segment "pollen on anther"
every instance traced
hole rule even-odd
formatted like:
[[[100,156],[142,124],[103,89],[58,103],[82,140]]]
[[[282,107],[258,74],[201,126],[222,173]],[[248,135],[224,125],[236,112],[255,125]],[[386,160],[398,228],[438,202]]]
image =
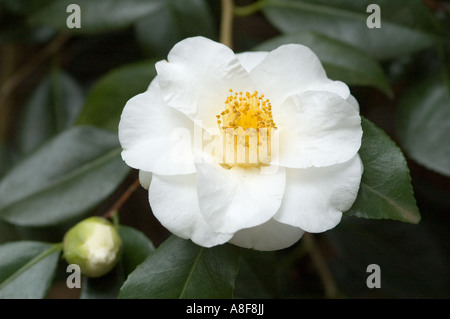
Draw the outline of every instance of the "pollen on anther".
[[[244,131],[250,128],[258,129],[263,128],[276,128],[273,120],[272,111],[272,107],[268,98],[265,98],[264,94],[260,94],[256,90],[251,93],[247,91],[245,92],[240,91],[236,92],[229,88],[230,95],[225,99],[225,109],[218,115],[216,115],[217,119],[223,124],[222,128],[234,128],[241,127]]]
[[[222,137],[234,140],[234,152],[235,156],[246,154],[245,162],[236,163],[233,159],[237,161],[237,157],[231,155],[231,163],[228,159],[222,158],[225,167],[236,166],[234,165],[254,166],[258,167],[265,164],[271,153],[269,145],[271,140],[271,136],[277,128],[272,115],[272,106],[268,98],[256,91],[251,92],[245,91],[236,91],[229,89],[229,95],[225,100],[224,110],[220,114],[216,115],[218,126],[222,133]],[[256,152],[258,157],[257,162],[250,162],[250,152]],[[264,157],[264,162],[259,161]]]

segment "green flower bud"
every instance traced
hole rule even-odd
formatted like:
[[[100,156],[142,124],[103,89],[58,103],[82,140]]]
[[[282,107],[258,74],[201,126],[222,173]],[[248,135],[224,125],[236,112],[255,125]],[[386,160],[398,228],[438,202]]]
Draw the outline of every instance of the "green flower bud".
[[[121,239],[116,230],[110,222],[104,218],[98,217],[92,217],[79,222],[65,234],[63,242],[63,251],[65,260],[70,264],[77,264],[80,268],[82,274],[88,277],[99,277],[109,272],[116,264],[119,258],[119,254],[122,243]]]

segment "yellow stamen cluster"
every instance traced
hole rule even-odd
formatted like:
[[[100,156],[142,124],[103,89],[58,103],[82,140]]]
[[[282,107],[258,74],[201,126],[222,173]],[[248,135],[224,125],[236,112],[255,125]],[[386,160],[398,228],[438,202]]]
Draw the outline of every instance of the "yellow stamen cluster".
[[[218,125],[221,132],[219,148],[217,154],[220,163],[226,167],[240,166],[249,167],[259,167],[263,165],[267,165],[270,161],[272,149],[271,144],[271,140],[272,130],[277,128],[273,120],[272,111],[272,107],[269,100],[264,98],[264,94],[259,94],[256,90],[252,95],[248,92],[234,92],[230,89],[230,93],[225,102],[225,110],[216,116]]]
[[[258,92],[256,90],[253,94],[240,92],[235,92],[233,95],[233,90],[229,89],[230,94],[225,102],[225,110],[221,112],[221,114],[216,116],[218,120],[216,121],[221,129],[234,128],[240,127],[244,130],[251,128],[259,129],[260,128],[276,128],[275,124],[272,117],[272,108],[269,99],[264,99],[264,93],[258,96]]]

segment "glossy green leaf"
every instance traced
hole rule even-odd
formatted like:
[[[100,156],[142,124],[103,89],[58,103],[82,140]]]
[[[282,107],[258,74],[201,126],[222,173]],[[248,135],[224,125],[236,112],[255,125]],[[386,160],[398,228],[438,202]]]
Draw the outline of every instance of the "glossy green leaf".
[[[409,156],[420,164],[427,168],[448,176],[450,176],[450,98],[445,85],[437,79],[427,79],[409,89],[403,96],[398,109],[397,118],[397,132],[401,145]]]
[[[173,236],[167,240],[134,271],[128,278],[121,290],[119,297],[126,298],[191,299],[189,298],[204,299],[232,298],[235,280],[239,269],[239,248],[228,244],[211,248],[200,247],[187,240],[183,240]]]
[[[129,172],[129,168],[125,165],[120,156],[121,149],[116,134],[89,127],[75,127],[57,136],[31,154],[12,169],[3,179],[0,183],[0,218],[14,225],[39,227],[54,225],[79,218],[110,195]]]
[[[363,51],[340,41],[312,32],[298,32],[294,34],[282,35],[269,40],[258,46],[254,49],[265,51],[272,50],[284,44],[293,43],[297,43],[307,46],[316,53],[323,65],[329,78],[336,80],[340,80],[350,85],[372,86],[379,89],[388,95],[392,97],[392,92],[383,70],[379,64],[369,55]]]
[[[263,12],[272,24],[285,33],[292,33],[300,31],[315,31],[359,48],[376,58],[386,59],[411,53],[433,45],[436,39],[435,32],[435,22],[430,12],[421,0],[399,0],[395,1],[389,0],[306,0],[269,0],[263,2]],[[379,4],[381,13],[381,28],[368,28],[366,21],[372,12],[366,12],[369,4]]]
[[[0,245],[0,299],[31,299],[44,298],[51,284],[56,268],[61,247],[45,243],[26,241],[19,241]]]
[[[75,1],[71,0],[59,0],[50,3],[29,17],[29,22],[33,25],[43,25],[50,26],[62,31],[86,34],[105,32],[126,27],[152,13],[158,10],[165,0],[79,0]],[[67,12],[67,9],[70,4],[77,4],[80,8],[81,28],[68,28],[67,24],[67,20],[74,11]]]
[[[365,218],[384,219],[390,219],[413,223],[418,223],[420,220],[420,214],[416,205],[408,167],[405,159],[401,151],[390,138],[386,134],[367,119],[362,119],[363,134],[362,145],[359,153],[364,165],[364,171],[358,196],[353,206],[346,214]]]
[[[274,252],[264,252],[245,249],[241,251],[240,266],[239,273],[236,280],[236,285],[234,293],[236,298],[251,299],[259,299],[274,298],[278,297],[278,279],[277,266],[279,266],[279,260]]]
[[[164,58],[172,47],[181,40],[188,37],[201,35],[210,38],[215,36],[213,21],[205,0],[166,0],[159,10],[154,12],[144,19],[136,24],[136,37],[139,43],[150,54],[156,55]],[[149,30],[158,30],[158,32],[149,32]]]
[[[85,104],[77,121],[78,125],[92,125],[113,131],[117,131],[121,113],[127,101],[134,96],[145,91],[156,74],[156,71],[154,66],[156,61],[150,61],[131,64],[112,71],[98,81],[87,96]]]
[[[236,298],[241,299],[264,299],[273,298],[269,291],[267,291],[261,279],[257,276],[252,268],[247,264],[245,260],[241,260],[239,274],[236,280],[236,285],[234,293]]]
[[[146,259],[155,249],[153,244],[148,237],[141,232],[131,227],[121,225],[119,228],[119,233],[123,241],[122,258],[123,265],[125,274],[127,275],[134,271],[136,267]]]
[[[108,299],[117,298],[120,289],[129,274],[153,252],[155,248],[150,240],[141,232],[131,227],[121,225],[119,228],[119,232],[123,243],[121,257],[119,264],[108,274],[99,278],[83,278],[81,299]]]
[[[115,267],[115,268],[105,275],[97,278],[90,278],[84,277],[82,278],[80,299],[116,299],[119,293],[121,287],[126,277],[125,277],[120,265]]]
[[[56,69],[51,72],[50,76],[46,77],[32,94],[28,102],[25,106],[21,119],[21,123],[18,136],[17,145],[18,149],[23,155],[35,149],[44,142],[58,133],[71,126],[75,121],[80,111],[84,98],[82,90],[72,77],[64,72]]]

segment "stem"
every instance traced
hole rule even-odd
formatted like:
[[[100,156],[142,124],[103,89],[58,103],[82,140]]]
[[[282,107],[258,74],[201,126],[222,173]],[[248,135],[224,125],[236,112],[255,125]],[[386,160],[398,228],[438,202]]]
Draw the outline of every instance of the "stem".
[[[56,243],[58,244],[53,244],[49,249],[43,252],[34,258],[26,264],[23,266],[12,275],[5,280],[1,285],[0,283],[0,291],[8,285],[15,279],[21,275],[23,273],[48,256],[54,253],[54,252],[61,251],[62,249],[63,244],[61,243]]]
[[[16,88],[35,68],[39,66],[50,56],[57,52],[70,37],[68,34],[61,34],[52,41],[39,52],[26,64],[24,66],[14,73],[14,75],[7,80],[2,87],[0,91],[0,105],[3,105],[10,95]]]
[[[0,87],[2,87],[10,77],[14,74],[14,70],[17,63],[18,49],[17,45],[13,44],[5,44],[0,47],[0,53],[2,58],[0,62]],[[11,124],[11,118],[12,112],[11,101],[8,99],[4,99],[6,100],[0,102],[0,142],[7,141],[8,138],[9,128]]]
[[[266,1],[260,0],[245,6],[236,6],[234,9],[234,13],[236,16],[240,16],[242,17],[251,15],[259,11],[263,7],[266,5]]]
[[[437,50],[441,65],[441,76],[446,89],[447,95],[447,96],[450,100],[450,43],[448,43],[443,40],[439,42],[437,46]]]
[[[233,11],[234,5],[233,0],[222,0],[222,14],[221,19],[220,38],[220,42],[226,45],[230,48],[234,47],[233,46],[232,38],[233,18]]]
[[[309,233],[305,233],[303,236],[304,243],[310,254],[312,260],[318,272],[320,278],[324,287],[325,293],[326,298],[334,299],[339,297],[337,286],[324,258],[322,253],[316,243],[313,235]]]
[[[120,225],[120,222],[119,217],[117,213],[116,211],[116,213],[112,215],[112,221],[114,226],[117,231]]]
[[[135,190],[139,187],[140,183],[139,179],[136,179],[127,189],[121,196],[114,204],[103,216],[105,218],[109,218],[115,216],[118,212],[119,210],[126,201],[132,195]]]

